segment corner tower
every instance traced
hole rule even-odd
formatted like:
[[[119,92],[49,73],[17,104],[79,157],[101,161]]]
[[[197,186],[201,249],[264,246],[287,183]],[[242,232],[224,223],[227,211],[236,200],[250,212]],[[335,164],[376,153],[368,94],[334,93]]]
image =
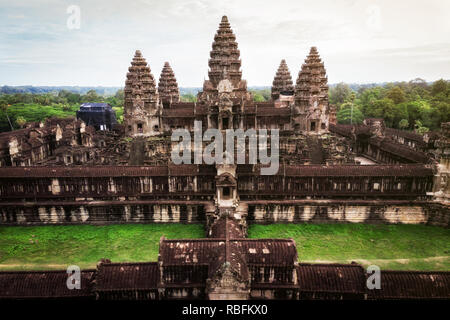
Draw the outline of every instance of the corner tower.
[[[294,127],[297,131],[301,131],[311,133],[323,133],[328,131],[329,117],[328,89],[326,72],[316,47],[311,47],[310,52],[300,70],[296,83],[294,96],[295,100],[294,121]]]
[[[146,61],[139,50],[137,50],[129,68],[124,90],[124,122],[126,134],[130,136],[146,136],[159,134],[160,130],[160,110],[158,93],[153,75]]]

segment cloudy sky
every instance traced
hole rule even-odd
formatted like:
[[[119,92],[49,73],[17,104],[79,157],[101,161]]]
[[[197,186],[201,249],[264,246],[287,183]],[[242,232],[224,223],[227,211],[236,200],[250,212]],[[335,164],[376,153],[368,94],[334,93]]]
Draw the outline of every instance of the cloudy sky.
[[[126,0],[67,0],[0,0],[0,85],[68,85],[91,86],[123,86],[128,66],[136,49],[140,49],[150,65],[153,74],[157,79],[165,61],[170,61],[180,86],[201,86],[208,70],[207,64],[212,41],[222,15],[227,15],[237,38],[241,53],[243,77],[250,86],[270,85],[281,58],[285,58],[295,80],[300,67],[311,46],[317,46],[326,66],[330,84],[342,81],[360,83],[409,80],[418,77],[431,81],[441,78],[450,79],[450,1],[446,0],[278,0],[274,1],[252,0]],[[79,21],[76,10],[73,5],[80,10]]]

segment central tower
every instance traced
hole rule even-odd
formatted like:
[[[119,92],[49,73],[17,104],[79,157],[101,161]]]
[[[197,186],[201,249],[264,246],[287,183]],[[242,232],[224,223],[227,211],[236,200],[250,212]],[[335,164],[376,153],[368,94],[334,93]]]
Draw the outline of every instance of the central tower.
[[[199,101],[208,101],[217,102],[221,92],[226,92],[230,98],[251,99],[251,97],[247,91],[247,84],[245,80],[242,80],[240,53],[236,39],[227,17],[223,16],[218,29],[215,35],[210,54],[208,75],[209,79],[204,81],[203,92],[199,93]]]

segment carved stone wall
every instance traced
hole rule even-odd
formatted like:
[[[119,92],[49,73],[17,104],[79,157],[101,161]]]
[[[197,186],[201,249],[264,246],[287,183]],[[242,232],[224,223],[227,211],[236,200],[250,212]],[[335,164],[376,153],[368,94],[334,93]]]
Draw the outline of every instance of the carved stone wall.
[[[340,202],[326,201],[321,203],[320,201],[306,201],[302,203],[280,203],[254,204],[248,203],[249,210],[248,217],[250,223],[302,223],[306,222],[315,223],[361,223],[376,224],[380,223],[387,224],[425,224],[446,227],[450,227],[450,209],[448,206],[423,202],[388,202],[369,201],[363,202],[353,201]]]
[[[80,201],[80,204],[73,203],[71,204],[62,203],[58,204],[36,204],[29,203],[22,206],[2,206],[0,210],[0,224],[7,225],[18,225],[73,224],[104,224],[127,223],[202,223],[205,221],[204,204],[173,204],[161,202],[157,204],[153,203],[143,204],[130,203],[126,204],[104,202],[98,201],[94,204]]]

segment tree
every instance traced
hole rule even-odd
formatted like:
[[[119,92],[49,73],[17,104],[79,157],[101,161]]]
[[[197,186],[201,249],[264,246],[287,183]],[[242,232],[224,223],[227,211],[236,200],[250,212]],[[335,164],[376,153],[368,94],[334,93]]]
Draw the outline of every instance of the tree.
[[[396,86],[395,86],[387,92],[386,97],[392,100],[395,104],[399,104],[406,101],[405,93],[400,87]]]
[[[123,102],[124,100],[124,90],[122,89],[120,89],[116,92],[115,97],[115,98]]]
[[[386,126],[391,127],[393,126],[394,120],[396,118],[396,114],[395,105],[392,100],[388,98],[372,101],[370,106],[366,110],[365,116],[368,117],[378,118],[382,118],[385,120]]]
[[[441,79],[434,82],[431,87],[431,92],[434,97],[440,93],[443,93],[447,91],[448,83],[448,82],[442,79]]]
[[[197,97],[190,93],[186,93],[188,94],[184,94],[180,96],[180,101],[185,102],[195,102],[197,101]]]
[[[405,129],[409,127],[409,123],[407,119],[403,119],[401,120],[400,120],[399,124],[399,128],[401,129]]]
[[[26,123],[27,123],[26,119],[22,116],[18,116],[16,119],[16,124],[21,128],[23,128]]]
[[[412,79],[414,80],[409,81],[409,84],[414,87],[419,87],[426,88],[427,86],[427,84],[425,80],[421,78],[417,77],[419,78]]]
[[[82,101],[85,102],[103,102],[103,97],[99,96],[95,90],[90,90],[86,93],[87,94],[83,96]]]
[[[262,95],[258,93],[254,93],[253,96],[253,101],[258,102],[264,102],[265,100],[263,96],[264,95]]]
[[[9,125],[12,131],[13,130],[14,130],[13,126],[11,122],[11,120],[8,114],[8,106],[9,106],[5,99],[1,99],[0,102],[0,110],[5,114]]]
[[[340,83],[339,83],[335,86],[330,88],[329,91],[329,99],[331,104],[334,104],[338,106],[338,108],[345,102],[351,100],[352,89],[346,84],[342,82]]]
[[[423,126],[421,121],[420,120],[416,120],[415,123],[415,129],[416,133],[424,135],[423,134],[429,131],[429,128]]]
[[[341,105],[341,109],[338,112],[336,116],[339,124],[360,124],[364,121],[364,116],[357,106],[353,106],[353,111],[352,108],[352,104],[350,103],[345,103]]]
[[[81,102],[81,95],[78,93],[72,93],[72,92],[68,94],[67,99],[68,103],[73,104],[77,104]]]

